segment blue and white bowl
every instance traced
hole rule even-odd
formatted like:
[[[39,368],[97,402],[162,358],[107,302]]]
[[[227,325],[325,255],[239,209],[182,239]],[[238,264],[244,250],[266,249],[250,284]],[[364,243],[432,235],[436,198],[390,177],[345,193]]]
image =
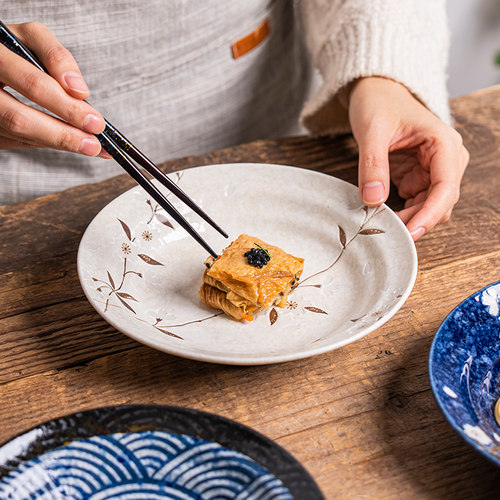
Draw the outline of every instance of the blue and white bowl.
[[[500,397],[500,281],[486,287],[473,294],[456,307],[443,322],[436,334],[432,344],[429,360],[429,369],[431,386],[437,401],[448,421],[464,440],[495,463],[500,466],[500,428],[494,417],[495,404]]]

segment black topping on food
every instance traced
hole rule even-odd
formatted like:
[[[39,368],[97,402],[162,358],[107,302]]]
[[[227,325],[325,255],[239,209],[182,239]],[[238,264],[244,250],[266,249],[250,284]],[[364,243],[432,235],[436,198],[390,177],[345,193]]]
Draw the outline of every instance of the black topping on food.
[[[258,248],[252,248],[244,253],[244,257],[247,257],[247,263],[253,266],[261,268],[268,263],[271,257],[268,251],[259,245],[255,243]]]

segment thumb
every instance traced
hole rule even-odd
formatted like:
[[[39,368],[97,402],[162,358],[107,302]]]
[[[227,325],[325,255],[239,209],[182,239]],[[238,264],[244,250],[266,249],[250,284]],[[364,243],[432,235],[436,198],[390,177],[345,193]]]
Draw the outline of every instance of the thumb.
[[[389,146],[389,140],[381,136],[380,132],[368,132],[357,138],[359,149],[359,161],[358,178],[360,193],[363,203],[368,206],[377,206],[385,202],[389,194],[390,183],[389,160],[388,154]]]

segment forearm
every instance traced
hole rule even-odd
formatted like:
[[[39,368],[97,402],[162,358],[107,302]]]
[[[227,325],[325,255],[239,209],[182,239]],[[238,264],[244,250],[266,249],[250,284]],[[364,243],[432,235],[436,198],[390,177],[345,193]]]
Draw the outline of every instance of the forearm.
[[[350,129],[347,111],[342,102],[342,90],[350,83],[361,77],[372,76],[381,76],[395,80],[405,85],[419,101],[446,123],[451,123],[446,86],[446,70],[449,39],[444,0],[334,0],[327,2],[316,0],[302,0],[300,6],[306,40],[311,56],[323,79],[322,86],[305,105],[301,117],[302,122],[312,133],[319,134],[344,132]]]

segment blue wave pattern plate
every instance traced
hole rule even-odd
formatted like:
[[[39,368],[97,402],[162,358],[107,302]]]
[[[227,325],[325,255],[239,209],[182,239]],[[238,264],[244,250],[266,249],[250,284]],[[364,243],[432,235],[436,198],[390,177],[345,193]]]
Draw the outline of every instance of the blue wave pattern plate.
[[[494,417],[494,405],[500,397],[500,282],[496,282],[475,293],[460,304],[450,313],[438,330],[432,344],[429,360],[429,369],[431,385],[436,399],[446,417],[456,431],[471,445],[495,463],[500,466],[500,429]]]
[[[41,498],[55,500],[117,500],[156,499],[189,500],[227,499],[248,500],[292,500],[296,498],[323,499],[322,495],[307,472],[283,449],[270,440],[241,424],[207,413],[176,407],[141,405],[97,409],[57,419],[27,432],[0,448],[0,498],[14,500]],[[106,432],[119,429],[126,432]],[[219,442],[212,440],[216,434]]]

